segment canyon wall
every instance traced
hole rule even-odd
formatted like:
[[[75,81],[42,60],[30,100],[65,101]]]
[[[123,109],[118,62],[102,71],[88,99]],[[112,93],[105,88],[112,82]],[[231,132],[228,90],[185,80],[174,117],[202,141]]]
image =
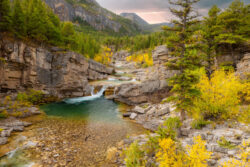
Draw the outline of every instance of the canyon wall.
[[[38,90],[43,90],[45,93],[56,96],[60,98],[82,96],[90,94],[91,89],[88,83],[89,80],[97,80],[106,78],[109,75],[113,73],[113,69],[91,60],[86,59],[82,55],[62,49],[54,47],[50,48],[34,46],[28,45],[20,41],[2,38],[0,42],[0,91],[3,92],[24,90],[30,88]]]

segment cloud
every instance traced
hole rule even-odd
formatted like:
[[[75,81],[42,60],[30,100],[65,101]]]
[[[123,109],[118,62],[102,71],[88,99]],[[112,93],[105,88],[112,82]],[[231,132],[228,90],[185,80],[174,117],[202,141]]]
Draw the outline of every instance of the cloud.
[[[123,12],[131,12],[136,13],[147,21],[147,22],[152,23],[169,22],[173,17],[169,11],[169,9],[167,9],[171,6],[169,5],[168,0],[96,0],[100,5],[107,9],[119,14]],[[213,5],[217,5],[221,8],[224,8],[228,6],[233,0],[201,0],[200,2],[195,5],[195,8],[201,13],[199,14],[205,15],[208,11]],[[249,0],[244,0],[244,2],[249,3]]]

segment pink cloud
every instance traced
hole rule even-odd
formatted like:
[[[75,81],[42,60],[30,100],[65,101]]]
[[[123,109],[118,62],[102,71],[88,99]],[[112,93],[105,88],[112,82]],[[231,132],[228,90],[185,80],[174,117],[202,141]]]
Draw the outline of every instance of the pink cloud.
[[[170,22],[171,20],[171,14],[167,11],[159,11],[157,12],[136,12],[139,16],[146,20],[148,23],[153,24],[165,22]]]

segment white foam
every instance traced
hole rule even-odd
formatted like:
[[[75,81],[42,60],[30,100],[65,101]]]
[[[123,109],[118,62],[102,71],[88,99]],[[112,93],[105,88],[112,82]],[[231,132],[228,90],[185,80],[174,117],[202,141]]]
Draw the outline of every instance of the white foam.
[[[103,86],[102,88],[98,93],[94,94],[94,89],[92,89],[91,96],[81,97],[77,98],[73,98],[64,100],[65,102],[69,104],[73,104],[80,103],[86,101],[90,101],[100,98],[103,94],[104,92],[107,88],[107,86]]]

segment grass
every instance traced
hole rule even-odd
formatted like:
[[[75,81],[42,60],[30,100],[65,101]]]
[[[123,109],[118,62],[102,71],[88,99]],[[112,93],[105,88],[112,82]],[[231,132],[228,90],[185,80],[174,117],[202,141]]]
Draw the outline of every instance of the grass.
[[[193,129],[201,129],[212,122],[208,121],[203,120],[205,119],[197,119],[199,120],[194,120],[191,125]]]
[[[217,143],[218,143],[220,147],[229,149],[233,149],[237,147],[237,146],[233,144],[229,141],[228,141],[223,137],[221,137],[220,140],[217,141]]]

